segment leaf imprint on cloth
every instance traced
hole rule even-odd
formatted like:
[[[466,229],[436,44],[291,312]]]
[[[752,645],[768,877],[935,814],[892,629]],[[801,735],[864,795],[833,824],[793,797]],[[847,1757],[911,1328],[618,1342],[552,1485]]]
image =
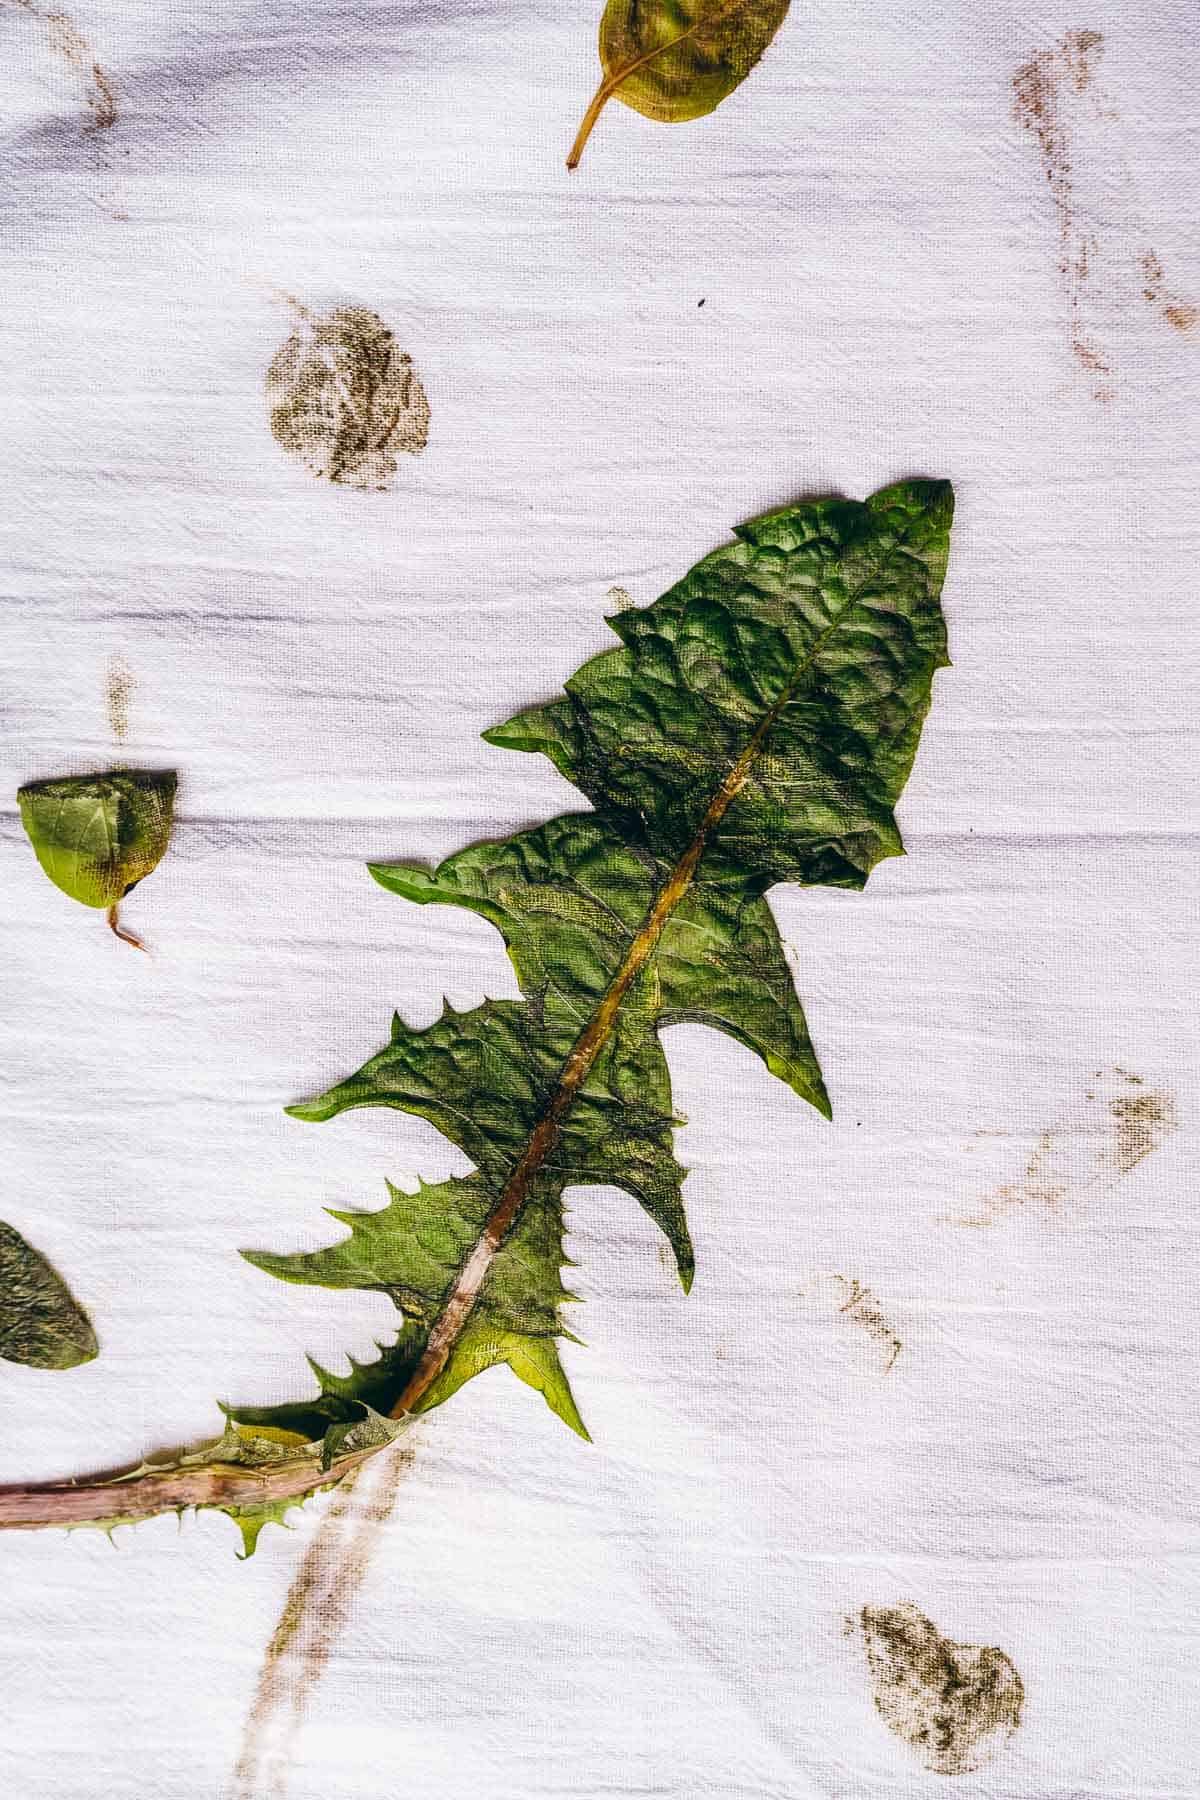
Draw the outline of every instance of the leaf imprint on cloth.
[[[960,1643],[941,1636],[934,1624],[909,1602],[893,1607],[863,1606],[856,1622],[863,1639],[877,1710],[888,1728],[916,1752],[930,1772],[954,1775],[972,1772],[990,1760],[1021,1724],[1024,1686],[1010,1658],[997,1648]]]
[[[293,301],[294,329],[269,366],[265,386],[272,433],[285,452],[305,465],[315,477],[340,485],[362,489],[386,489],[397,471],[397,453],[418,454],[426,448],[430,415],[427,398],[409,355],[400,349],[391,330],[376,313],[365,307],[339,307],[319,317]]]
[[[1200,322],[1200,307],[1166,287],[1164,270],[1161,260],[1151,248],[1142,255],[1143,297],[1174,330],[1184,335],[1192,334]]]
[[[945,1215],[941,1222],[976,1227],[993,1225],[1015,1209],[1033,1207],[1058,1213],[1091,1197],[1111,1193],[1120,1181],[1159,1147],[1177,1126],[1177,1107],[1172,1093],[1119,1066],[1093,1072],[1073,1117],[1039,1131],[1022,1175],[987,1192],[965,1215]]]
[[[76,86],[85,109],[81,124],[82,138],[91,145],[90,155],[96,175],[106,182],[106,191],[95,197],[95,202],[114,219],[124,220],[129,217],[116,186],[107,184],[113,166],[104,142],[119,117],[117,89],[113,81],[96,59],[92,48],[67,14],[56,8],[35,4],[35,0],[10,0],[11,5],[41,26],[48,48],[68,73],[68,80]]]
[[[89,44],[64,12],[35,5],[32,0],[14,0],[17,7],[44,25],[49,46],[82,81],[84,102],[89,116],[84,130],[90,133],[104,131],[112,127],[118,120],[117,96],[113,82],[95,59]]]

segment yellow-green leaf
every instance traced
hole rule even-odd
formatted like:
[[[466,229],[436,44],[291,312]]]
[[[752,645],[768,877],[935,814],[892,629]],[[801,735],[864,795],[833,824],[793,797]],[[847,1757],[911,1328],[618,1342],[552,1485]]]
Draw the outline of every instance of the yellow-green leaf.
[[[712,111],[739,86],[762,56],[788,12],[788,0],[608,0],[600,25],[599,50],[605,77],[586,113],[568,160],[568,168],[576,167],[599,113],[612,97],[649,118],[670,123],[689,121]]]
[[[177,777],[174,772],[118,769],[99,774],[36,781],[23,786],[17,795],[23,823],[42,868],[53,883],[72,898],[91,908],[111,908],[158,864],[169,844]]]

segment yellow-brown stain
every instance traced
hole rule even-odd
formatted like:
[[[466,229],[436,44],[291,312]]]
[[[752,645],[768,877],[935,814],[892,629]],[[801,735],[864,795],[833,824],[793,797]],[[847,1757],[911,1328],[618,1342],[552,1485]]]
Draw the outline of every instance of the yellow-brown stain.
[[[882,1305],[872,1290],[857,1279],[836,1273],[821,1273],[813,1276],[801,1294],[807,1306],[832,1320],[844,1320],[861,1331],[877,1353],[882,1375],[890,1372],[903,1347],[902,1339],[887,1317]]]
[[[337,1490],[304,1555],[267,1648],[243,1734],[241,1749],[234,1773],[231,1800],[284,1800],[296,1741],[309,1704],[351,1612],[396,1499],[399,1483],[413,1462],[415,1447],[410,1433],[403,1446],[384,1451],[352,1475]]]
[[[1164,269],[1160,259],[1153,250],[1146,250],[1141,259],[1141,271],[1143,279],[1143,297],[1174,330],[1184,335],[1192,334],[1200,322],[1200,307],[1167,289]]]
[[[133,673],[120,657],[114,656],[108,663],[105,681],[105,699],[110,725],[114,738],[122,743],[128,735],[130,722],[130,707],[136,683]]]
[[[1149,1088],[1141,1077],[1119,1069],[1113,1072],[1126,1084],[1126,1090],[1108,1097],[1108,1109],[1114,1124],[1113,1162],[1118,1176],[1124,1176],[1153,1152],[1178,1123],[1174,1099],[1164,1091]]]
[[[930,1773],[965,1775],[979,1769],[999,1751],[1021,1724],[1024,1701],[1024,1685],[1011,1659],[997,1647],[956,1642],[940,1633],[913,1603],[906,1602],[891,1607],[863,1606],[856,1622],[865,1650],[876,1710],[890,1730],[915,1752]]]
[[[94,133],[109,130],[118,120],[118,103],[115,84],[96,59],[90,45],[66,13],[37,6],[33,0],[14,0],[17,6],[44,26],[50,48],[80,77],[88,120],[84,130]]]
[[[839,1309],[842,1314],[863,1330],[881,1352],[884,1360],[883,1373],[889,1372],[903,1347],[901,1339],[885,1316],[875,1294],[855,1279],[839,1276],[835,1278],[846,1289],[846,1298]]]
[[[946,1217],[943,1222],[976,1227],[989,1226],[1017,1212],[1031,1210],[1060,1214],[1113,1191],[1121,1180],[1161,1146],[1178,1124],[1176,1101],[1170,1091],[1119,1065],[1094,1070],[1071,1118],[1039,1130],[1021,1176],[989,1191],[963,1215]]]
[[[1104,404],[1112,398],[1110,355],[1084,324],[1084,296],[1098,244],[1096,232],[1077,196],[1073,105],[1090,92],[1103,51],[1103,35],[1094,29],[1068,32],[1057,45],[1037,51],[1016,69],[1012,81],[1014,118],[1036,141],[1057,220],[1059,240],[1059,274],[1066,294],[1070,350],[1079,366],[1093,378],[1093,396]]]

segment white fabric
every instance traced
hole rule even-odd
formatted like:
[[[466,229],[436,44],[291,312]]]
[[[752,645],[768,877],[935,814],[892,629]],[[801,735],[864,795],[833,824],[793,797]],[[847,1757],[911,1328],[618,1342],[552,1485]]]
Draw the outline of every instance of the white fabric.
[[[953,1639],[1002,1647],[1026,1683],[1025,1722],[985,1768],[952,1783],[969,1800],[1181,1800],[1198,1792],[1196,1434],[1197,1260],[1197,390],[1197,15],[1188,0],[1098,0],[1085,10],[797,4],[759,70],[711,119],[668,129],[612,105],[573,177],[562,158],[595,81],[595,6],[81,2],[72,19],[114,84],[118,122],[87,134],[83,86],[34,12],[0,5],[4,155],[0,324],[4,371],[3,1083],[4,1215],[51,1257],[94,1316],[103,1354],[68,1375],[0,1366],[0,1478],[81,1475],[217,1429],[215,1398],[276,1401],[310,1392],[304,1352],[338,1368],[388,1330],[386,1299],[275,1284],[237,1258],[238,1247],[311,1248],[338,1234],[320,1208],[381,1204],[384,1183],[464,1166],[431,1127],[381,1111],[305,1127],[281,1113],[379,1048],[395,1005],[411,1023],[515,988],[499,941],[481,920],[388,897],[365,874],[367,856],[432,857],[580,804],[546,764],[488,748],[479,731],[550,693],[606,636],[608,587],[648,602],[741,520],[800,494],[868,492],[907,473],[951,477],[960,501],[946,601],[952,648],[901,814],[910,856],[881,866],[865,893],[774,891],[836,1112],[828,1126],[733,1043],[690,1026],[669,1036],[700,1274],[685,1300],[635,1204],[605,1189],[571,1196],[579,1348],[565,1351],[592,1448],[499,1370],[433,1416],[304,1724],[262,1800],[462,1800],[842,1800],[946,1791],[880,1719],[849,1614],[909,1599]],[[320,1505],[240,1566],[227,1520],[4,1537],[2,1789],[33,1800],[211,1800],[227,1795],[261,1658]],[[429,447],[381,494],[318,485],[272,441],[261,382],[291,320],[279,295],[377,309],[415,361],[433,409]],[[154,951],[142,959],[45,882],[14,811],[21,781],[124,760],[180,769],[179,822],[168,858],[125,908]],[[1071,352],[1071,281],[1039,142],[1012,112],[1014,70],[1084,27],[1105,35],[1093,86],[1063,90],[1076,234],[1091,245],[1075,316],[1111,366],[1102,381]],[[1109,1107],[1127,1071],[1164,1098],[1179,1127],[1122,1176]],[[868,1286],[904,1346],[885,1376],[878,1344],[829,1300],[834,1273]],[[114,657],[135,676],[128,741],[114,745],[103,694]],[[1179,318],[1144,296],[1152,251]]]

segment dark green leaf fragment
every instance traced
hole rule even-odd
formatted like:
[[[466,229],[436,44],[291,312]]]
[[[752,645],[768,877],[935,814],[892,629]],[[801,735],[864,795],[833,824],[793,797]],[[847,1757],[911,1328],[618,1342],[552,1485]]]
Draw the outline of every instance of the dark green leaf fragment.
[[[13,1227],[0,1221],[0,1357],[40,1369],[69,1369],[90,1361],[97,1355],[98,1344],[89,1319],[55,1270]]]
[[[947,557],[953,495],[947,483],[910,482],[882,491],[865,504],[834,499],[780,510],[740,527],[735,542],[709,555],[653,606],[620,612],[609,623],[626,646],[591,658],[568,682],[565,698],[526,711],[483,735],[493,744],[546,754],[633,849],[674,862],[692,842],[715,791],[768,711],[775,719],[742,791],[710,839],[704,870],[731,870],[746,880],[861,887],[877,861],[903,852],[893,810],[909,773],[929,703],[932,673],[947,662],[940,593]]]
[[[111,908],[156,866],[165,852],[170,835],[177,778],[175,772],[119,769],[100,774],[57,778],[27,783],[17,794],[22,820],[41,866],[52,882],[70,897],[92,908]]]

